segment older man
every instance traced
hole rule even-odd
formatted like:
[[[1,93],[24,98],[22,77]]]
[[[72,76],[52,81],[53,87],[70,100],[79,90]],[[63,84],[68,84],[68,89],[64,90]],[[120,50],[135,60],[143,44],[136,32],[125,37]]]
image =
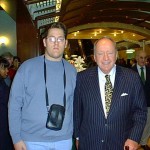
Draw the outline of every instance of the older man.
[[[88,69],[82,72],[78,73],[75,91],[74,104],[74,126],[75,136],[77,139],[77,146],[78,150],[125,150],[126,148],[130,150],[137,150],[142,134],[146,121],[147,114],[147,110],[143,87],[138,74],[130,69],[125,68],[115,65],[116,60],[117,56],[116,44],[111,38],[107,37],[103,37],[96,42],[94,46],[94,57],[96,62],[98,66]]]
[[[150,150],[150,147],[148,147],[147,143],[150,136],[150,68],[146,66],[147,56],[146,52],[142,50],[138,51],[137,50],[136,56],[137,64],[133,67],[131,68],[134,70],[138,73],[141,78],[143,84],[146,97],[148,112],[146,125],[142,136],[141,141],[140,143],[142,148],[145,150]]]

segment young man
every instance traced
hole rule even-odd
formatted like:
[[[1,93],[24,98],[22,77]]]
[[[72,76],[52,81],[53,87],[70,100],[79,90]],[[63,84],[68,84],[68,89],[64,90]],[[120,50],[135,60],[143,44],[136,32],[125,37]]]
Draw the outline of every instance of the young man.
[[[140,139],[145,125],[146,119],[147,110],[146,105],[143,88],[139,77],[137,73],[129,69],[115,65],[117,57],[116,43],[112,39],[108,37],[103,37],[97,41],[94,46],[94,57],[96,62],[98,66],[94,67],[78,73],[75,91],[74,102],[74,124],[75,136],[77,139],[77,144],[78,150],[125,150],[126,148],[129,150],[137,150]]]
[[[72,144],[73,122],[73,98],[76,79],[76,69],[69,63],[62,58],[63,56],[64,50],[67,45],[67,30],[64,24],[58,22],[53,24],[49,27],[43,40],[43,43],[45,47],[45,55],[41,56],[28,60],[23,63],[18,70],[13,82],[10,95],[9,112],[9,119],[10,131],[14,144],[15,150],[54,150],[71,150]],[[48,111],[52,110],[50,108],[53,104],[61,105],[65,107],[65,112],[62,128],[57,130],[49,129],[47,126],[48,120]],[[55,113],[53,121],[55,119],[59,119],[56,108],[53,112]],[[46,104],[47,104],[46,99],[49,104],[47,110]],[[58,124],[54,122],[54,125],[58,126]],[[64,100],[67,104],[64,106]]]

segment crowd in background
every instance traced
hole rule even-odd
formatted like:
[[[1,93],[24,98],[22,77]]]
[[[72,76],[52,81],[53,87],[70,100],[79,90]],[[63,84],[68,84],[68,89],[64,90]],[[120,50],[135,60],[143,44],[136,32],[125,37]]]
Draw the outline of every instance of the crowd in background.
[[[130,68],[134,66],[137,62],[136,58],[133,58],[125,60],[124,58],[120,58],[122,59],[118,59],[116,63],[117,64],[124,67]],[[150,66],[150,58],[147,58],[146,66]]]
[[[124,67],[130,68],[134,66],[137,62],[136,58],[133,58],[125,60],[124,58],[118,58],[116,62],[117,65]],[[94,58],[93,54],[89,56],[86,58],[86,68],[89,68],[94,66],[97,65],[95,61],[94,62]],[[150,57],[147,58],[146,66],[149,66],[150,68]]]
[[[8,117],[8,107],[9,93],[12,81],[20,64],[20,58],[16,56],[14,56],[9,52],[4,52],[0,57],[0,150],[14,150],[12,140],[9,132]]]

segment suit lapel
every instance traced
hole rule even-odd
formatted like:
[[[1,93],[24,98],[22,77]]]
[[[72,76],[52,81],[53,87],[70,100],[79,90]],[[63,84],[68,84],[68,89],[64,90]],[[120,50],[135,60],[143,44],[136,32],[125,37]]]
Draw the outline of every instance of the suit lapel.
[[[100,93],[100,89],[98,75],[98,67],[97,66],[93,68],[93,71],[91,71],[89,76],[91,80],[89,80],[89,84],[91,85],[91,91],[92,91],[94,96],[93,97],[93,98],[96,103],[96,104],[100,109],[100,110],[103,114],[104,115],[103,107]]]
[[[115,81],[114,85],[113,94],[111,105],[109,115],[108,113],[108,117],[114,112],[112,111],[116,109],[115,108],[117,105],[118,100],[120,100],[120,97],[122,93],[124,85],[126,84],[125,81],[122,70],[121,71],[121,67],[117,66],[116,65],[116,70]]]

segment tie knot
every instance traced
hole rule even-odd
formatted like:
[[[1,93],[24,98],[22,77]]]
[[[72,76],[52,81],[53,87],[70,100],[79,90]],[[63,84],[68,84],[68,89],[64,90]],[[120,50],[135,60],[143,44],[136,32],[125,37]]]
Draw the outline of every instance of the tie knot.
[[[109,81],[110,81],[110,75],[105,75],[106,80]]]
[[[142,70],[145,68],[143,67],[139,68]]]

